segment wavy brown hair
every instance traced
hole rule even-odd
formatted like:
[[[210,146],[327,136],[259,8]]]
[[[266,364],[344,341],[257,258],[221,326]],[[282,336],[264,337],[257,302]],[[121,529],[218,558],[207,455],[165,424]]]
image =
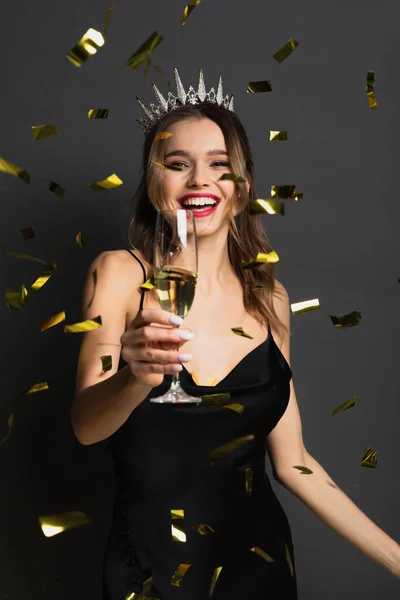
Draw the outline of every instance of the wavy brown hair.
[[[232,172],[249,181],[249,192],[243,183],[235,183],[235,192],[229,210],[229,229],[227,242],[229,258],[235,273],[242,285],[245,310],[255,318],[263,327],[268,321],[273,329],[288,331],[287,327],[278,317],[273,305],[273,295],[281,293],[275,284],[275,263],[259,264],[255,269],[242,269],[242,261],[249,262],[255,258],[259,252],[268,253],[273,250],[263,228],[260,214],[249,214],[248,202],[257,198],[253,177],[254,164],[248,139],[244,128],[235,113],[214,103],[204,102],[196,105],[183,105],[164,115],[155,123],[145,139],[143,152],[142,177],[133,199],[134,205],[134,213],[128,225],[128,241],[132,249],[138,249],[148,263],[152,265],[154,234],[157,211],[165,209],[162,190],[164,169],[154,165],[152,161],[164,163],[163,143],[152,144],[156,135],[167,130],[172,124],[188,118],[209,119],[216,123],[222,131],[224,136]],[[254,289],[254,284],[260,285],[262,289]]]

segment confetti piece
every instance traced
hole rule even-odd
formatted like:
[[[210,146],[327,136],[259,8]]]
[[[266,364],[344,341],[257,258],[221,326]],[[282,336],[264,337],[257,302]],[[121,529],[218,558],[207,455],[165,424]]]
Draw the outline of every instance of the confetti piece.
[[[188,570],[190,568],[191,564],[181,563],[178,567],[173,576],[170,583],[178,587],[181,585],[183,578]]]
[[[86,239],[83,233],[82,232],[78,232],[75,239],[78,246],[83,249],[86,245]]]
[[[206,524],[199,524],[197,525],[193,525],[193,528],[201,535],[205,535],[211,533],[215,533],[215,530],[210,526]]]
[[[44,331],[66,320],[66,314],[63,310],[62,312],[57,313],[48,319],[43,322],[40,327],[41,331]]]
[[[245,471],[245,487],[246,493],[249,497],[250,496],[252,495],[253,483],[253,472],[252,468],[246,468]]]
[[[78,322],[74,324],[64,326],[64,333],[78,333],[87,332],[98,328],[102,326],[101,315],[93,319],[89,319],[82,322]]]
[[[248,202],[248,206],[250,214],[257,214],[262,213],[271,214],[276,214],[285,215],[285,207],[284,203],[277,200],[270,200],[258,199],[256,200]]]
[[[7,424],[8,430],[4,438],[2,439],[0,439],[0,445],[6,442],[9,437],[10,437],[13,425],[15,420],[14,415],[12,412],[7,420]]]
[[[148,290],[152,289],[155,287],[154,276],[153,274],[150,279],[148,279],[145,283],[140,285],[139,288],[139,289]]]
[[[201,0],[191,0],[191,2],[185,7],[181,22],[181,25],[185,25],[186,22],[191,13],[194,9],[197,6],[203,1]]]
[[[245,337],[249,339],[253,339],[253,337],[248,334],[245,332],[244,332],[242,327],[236,327],[231,329],[233,333],[240,336]]]
[[[343,404],[338,407],[332,412],[332,416],[333,416],[340,413],[341,412],[355,406],[355,402],[356,396],[353,396],[353,397],[344,402]]]
[[[145,579],[143,581],[141,587],[141,594],[147,594],[151,590],[153,583],[153,577],[154,576],[150,575]]]
[[[39,126],[32,126],[32,130],[33,136],[35,140],[39,140],[44,139],[53,135],[60,135],[59,131],[54,123],[50,124],[47,124]]]
[[[35,233],[34,228],[30,226],[31,227],[28,227],[20,229],[21,234],[24,240],[26,240],[31,239],[35,237]]]
[[[0,171],[14,176],[19,178],[27,184],[30,184],[30,177],[28,173],[24,170],[1,157],[0,158]]]
[[[247,93],[256,93],[271,92],[272,90],[271,80],[266,80],[264,81],[257,81],[249,82],[248,85],[247,89]]]
[[[112,189],[119,186],[123,184],[123,181],[114,173],[106,178],[106,179],[95,183],[91,183],[87,184],[87,186],[94,190],[105,190]]]
[[[98,31],[90,27],[74,47],[66,55],[67,59],[75,66],[79,68],[91,56],[97,53],[98,49],[104,45],[105,40],[102,34]]]
[[[45,380],[44,382],[40,382],[31,386],[26,390],[19,395],[26,395],[43,391],[50,389],[49,388],[48,384]]]
[[[30,298],[30,294],[27,289],[24,283],[17,291],[6,289],[5,296],[6,302],[9,309],[13,311],[18,310],[26,306]]]
[[[272,185],[271,188],[271,197],[277,199],[294,199],[296,200],[303,197],[303,195],[297,193],[296,185]]]
[[[368,71],[367,73],[366,84],[366,93],[368,102],[371,109],[375,109],[379,108],[379,106],[375,98],[374,92],[375,84],[375,71]]]
[[[95,294],[97,283],[97,269],[94,269],[92,272],[93,284],[94,285],[93,294],[88,304],[87,308],[90,308],[93,302]]]
[[[275,251],[271,251],[270,253],[261,253],[261,252],[257,254],[256,258],[248,262],[243,262],[241,266],[243,270],[244,269],[251,269],[263,264],[275,263],[279,261],[279,257]]]
[[[270,130],[270,141],[287,141],[288,137],[287,136],[287,131],[285,130],[278,131]]]
[[[65,196],[64,195],[65,191],[63,187],[62,187],[58,184],[56,182],[50,181],[49,186],[49,190],[53,192],[61,199]]]
[[[210,394],[202,395],[201,398],[202,401],[198,404],[200,407],[210,405],[215,405],[224,406],[225,404],[230,402],[230,393],[219,393],[217,394]]]
[[[88,119],[108,119],[109,113],[109,109],[98,109],[92,108],[88,110]]]
[[[320,308],[319,299],[313,299],[311,300],[305,301],[291,304],[291,309],[294,315],[295,314],[301,314],[301,313],[319,309]]]
[[[232,182],[239,183],[245,183],[246,181],[245,179],[238,175],[231,173],[224,173],[219,179],[218,181],[227,180],[234,181]]]
[[[172,133],[165,131],[166,132],[161,132],[155,136],[154,141],[154,142],[167,139],[173,135]]]
[[[92,522],[90,518],[82,511],[71,511],[69,512],[37,517],[43,533],[47,537],[52,537],[69,529],[88,524]]]
[[[31,286],[31,290],[32,289],[36,291],[40,290],[47,282],[49,279],[53,274],[56,268],[55,264],[51,264],[46,267],[46,268],[35,281]]]
[[[292,38],[290,38],[277,52],[273,54],[273,58],[280,64],[293,53],[294,50],[298,47],[299,43],[300,42],[298,42]]]
[[[214,590],[216,584],[223,567],[221,565],[220,567],[216,567],[214,571],[210,587],[209,596],[211,598],[213,594]]]
[[[171,509],[171,520],[172,518],[171,532],[173,541],[182,542],[186,542],[186,534],[184,528],[184,509]]]
[[[155,31],[147,39],[129,58],[120,68],[123,68],[127,66],[131,67],[133,69],[137,68],[140,64],[144,62],[150,64],[150,55],[163,39],[163,37]]]
[[[249,549],[257,555],[263,558],[266,562],[270,563],[275,562],[275,559],[274,559],[259,547],[254,547]]]
[[[47,261],[44,260],[34,256],[28,254],[18,253],[10,251],[8,251],[6,255],[22,259],[41,263],[42,264],[47,264]]]
[[[285,544],[285,550],[287,563],[289,567],[291,574],[292,577],[294,577],[294,570],[293,566],[289,549],[286,543]]]
[[[341,314],[338,316],[328,315],[334,325],[336,329],[341,329],[358,325],[361,319],[361,313],[357,311],[353,311],[350,313],[345,315]]]
[[[301,474],[312,474],[313,472],[313,471],[306,467],[302,466],[293,466],[293,468],[295,468],[301,471],[300,475]]]
[[[102,366],[102,368],[101,375],[108,371],[112,369],[112,356],[110,355],[104,355],[106,356],[101,356]]]
[[[377,460],[376,456],[377,454],[377,450],[370,448],[366,448],[364,451],[363,457],[362,458],[361,467],[364,467],[375,468],[377,464]]]
[[[157,72],[160,76],[167,87],[169,87],[170,86],[170,82],[166,76],[163,71],[159,66],[153,65],[152,65],[153,67]]]
[[[151,161],[153,165],[159,166],[163,168],[172,170],[177,171],[182,171],[183,169],[183,167],[178,165],[168,165],[160,163],[155,161]]]
[[[224,457],[228,454],[254,440],[256,435],[250,434],[235,439],[231,441],[216,448],[209,453],[209,458],[212,464],[213,464],[218,460]]]
[[[125,600],[162,600],[158,597],[156,597],[144,595],[140,593],[132,592],[126,596]]]
[[[106,36],[108,31],[109,23],[111,14],[115,7],[116,3],[115,2],[109,7],[108,7],[104,15],[104,36]]]

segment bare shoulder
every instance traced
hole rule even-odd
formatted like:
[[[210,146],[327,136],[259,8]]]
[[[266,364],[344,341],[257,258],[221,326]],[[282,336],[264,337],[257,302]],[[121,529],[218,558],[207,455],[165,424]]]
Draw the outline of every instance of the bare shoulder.
[[[279,319],[285,324],[288,329],[288,335],[283,331],[279,337],[280,341],[280,346],[288,338],[290,338],[290,301],[288,293],[284,285],[279,281],[275,278],[275,287],[273,295],[273,302],[274,308]]]

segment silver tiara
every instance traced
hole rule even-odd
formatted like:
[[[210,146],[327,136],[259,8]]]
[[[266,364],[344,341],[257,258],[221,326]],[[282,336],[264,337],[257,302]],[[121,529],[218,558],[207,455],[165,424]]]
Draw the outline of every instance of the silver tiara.
[[[189,104],[193,105],[207,101],[224,107],[233,112],[233,96],[227,95],[223,98],[223,87],[221,74],[219,77],[217,91],[212,87],[209,92],[206,92],[202,70],[200,70],[197,93],[191,85],[186,93],[177,69],[175,67],[174,72],[177,96],[174,96],[170,91],[166,100],[155,84],[151,82],[159,104],[151,103],[149,108],[137,97],[139,103],[146,116],[136,120],[146,136],[154,124],[165,114],[175,109],[179,106]]]

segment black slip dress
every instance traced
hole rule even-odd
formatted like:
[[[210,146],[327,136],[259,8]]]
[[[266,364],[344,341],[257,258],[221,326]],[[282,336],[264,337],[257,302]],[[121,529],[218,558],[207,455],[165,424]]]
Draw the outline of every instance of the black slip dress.
[[[149,597],[164,600],[259,600],[297,600],[296,570],[290,525],[265,471],[266,438],[286,411],[290,393],[291,369],[275,342],[268,326],[268,338],[250,352],[215,386],[197,386],[185,367],[180,373],[181,386],[190,394],[207,398],[201,404],[153,404],[148,399],[161,395],[170,387],[172,375],[165,375],[163,383],[152,390],[126,421],[108,440],[113,458],[116,488],[113,516],[103,564],[103,600],[144,600]],[[225,394],[218,399],[207,397],[214,394]],[[138,257],[131,253],[140,263],[146,280],[146,272]],[[119,368],[127,364],[121,358]],[[144,307],[142,293],[140,310]]]

